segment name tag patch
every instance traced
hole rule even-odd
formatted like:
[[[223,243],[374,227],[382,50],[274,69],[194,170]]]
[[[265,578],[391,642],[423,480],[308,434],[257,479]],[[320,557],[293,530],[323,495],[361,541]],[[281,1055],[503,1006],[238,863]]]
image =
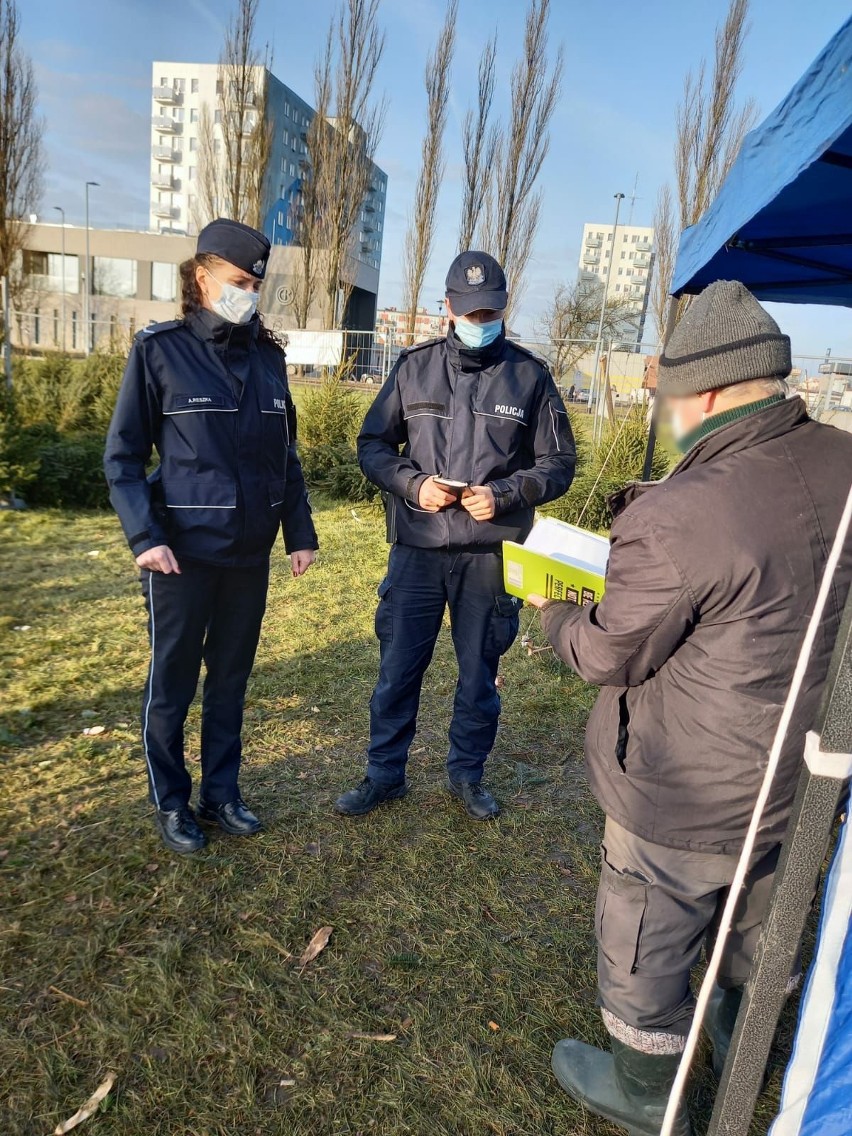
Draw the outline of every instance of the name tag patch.
[[[225,406],[225,400],[221,397],[212,396],[201,394],[179,394],[174,397],[174,404],[177,409],[211,409],[220,408]]]

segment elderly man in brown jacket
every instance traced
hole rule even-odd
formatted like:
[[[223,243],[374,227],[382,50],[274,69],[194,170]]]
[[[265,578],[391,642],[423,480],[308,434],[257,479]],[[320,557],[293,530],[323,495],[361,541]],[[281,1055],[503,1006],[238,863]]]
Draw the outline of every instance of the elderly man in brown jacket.
[[[685,457],[663,482],[629,486],[615,502],[606,592],[600,604],[584,607],[532,598],[543,610],[543,627],[557,654],[585,679],[602,687],[586,732],[586,760],[591,786],[607,817],[596,916],[599,992],[612,1055],[571,1039],[557,1043],[553,1068],[564,1089],[587,1106],[638,1136],[657,1134],[694,1010],[689,975],[715,928],[730,885],[827,557],[852,479],[852,436],[810,420],[802,399],[786,397],[785,380],[791,370],[790,341],[741,283],[720,281],[706,289],[681,320],[660,361],[659,390]],[[717,1071],[725,1057],[764,913],[800,769],[805,731],[811,726],[852,572],[847,548],[799,701],[724,959],[709,1024]],[[676,1131],[681,1136],[691,1131],[684,1107]]]

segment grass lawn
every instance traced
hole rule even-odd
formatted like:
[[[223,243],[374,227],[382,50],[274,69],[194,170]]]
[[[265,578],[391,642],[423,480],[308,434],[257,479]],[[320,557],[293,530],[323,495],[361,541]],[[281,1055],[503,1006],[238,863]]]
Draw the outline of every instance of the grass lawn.
[[[143,607],[130,557],[114,517],[101,514],[0,514],[2,712],[0,718],[4,791],[0,819],[0,1132],[5,1136],[44,1136],[79,1107],[110,1070],[117,1085],[99,1114],[80,1129],[89,1136],[397,1136],[597,1136],[615,1131],[581,1111],[558,1090],[549,1070],[550,1047],[565,1034],[605,1041],[595,1002],[593,919],[601,815],[586,789],[581,766],[582,730],[594,693],[546,654],[529,658],[518,643],[504,660],[504,719],[488,778],[506,808],[497,824],[472,823],[441,786],[454,671],[446,634],[429,675],[410,770],[414,790],[408,799],[353,823],[332,814],[334,795],[360,777],[377,656],[371,621],[386,551],[376,510],[319,504],[321,563],[303,581],[288,579],[283,551],[276,551],[269,609],[248,700],[243,789],[266,822],[265,833],[246,842],[216,834],[196,857],[180,858],[162,848],[149,817],[136,718],[147,665]],[[694,1114],[707,1120],[713,1088],[703,1062],[691,1095]],[[326,951],[302,969],[297,960],[316,930],[333,927]],[[776,1070],[753,1133],[765,1133],[781,1075]],[[198,753],[198,718],[190,719],[188,754]]]

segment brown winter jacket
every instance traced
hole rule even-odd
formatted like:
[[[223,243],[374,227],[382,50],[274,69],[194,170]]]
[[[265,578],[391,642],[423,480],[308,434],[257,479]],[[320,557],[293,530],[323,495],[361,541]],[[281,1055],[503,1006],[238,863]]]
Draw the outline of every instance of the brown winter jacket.
[[[615,503],[606,591],[601,603],[581,609],[570,603],[551,603],[543,611],[543,627],[558,655],[585,679],[602,687],[586,731],[586,763],[592,789],[605,812],[633,833],[662,846],[731,854],[741,848],[827,557],[852,480],[852,435],[810,420],[801,399],[792,398],[718,428],[698,442],[664,481],[627,487]],[[846,545],[759,837],[759,851],[783,839],[801,763],[804,733],[812,725],[852,572],[852,548]]]

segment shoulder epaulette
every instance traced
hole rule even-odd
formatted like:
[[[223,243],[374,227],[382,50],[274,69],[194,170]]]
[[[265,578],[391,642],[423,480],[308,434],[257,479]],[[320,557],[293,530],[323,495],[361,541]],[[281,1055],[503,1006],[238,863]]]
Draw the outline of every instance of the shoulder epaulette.
[[[184,326],[184,322],[181,318],[172,320],[151,324],[141,329],[134,337],[138,340],[144,340],[152,336]]]
[[[445,337],[442,336],[429,339],[402,349],[400,353],[400,357],[405,356],[411,353],[445,342]]]
[[[514,340],[508,340],[512,347],[520,353],[530,357],[546,369],[550,371],[550,365],[544,357],[538,354],[527,347]]]

